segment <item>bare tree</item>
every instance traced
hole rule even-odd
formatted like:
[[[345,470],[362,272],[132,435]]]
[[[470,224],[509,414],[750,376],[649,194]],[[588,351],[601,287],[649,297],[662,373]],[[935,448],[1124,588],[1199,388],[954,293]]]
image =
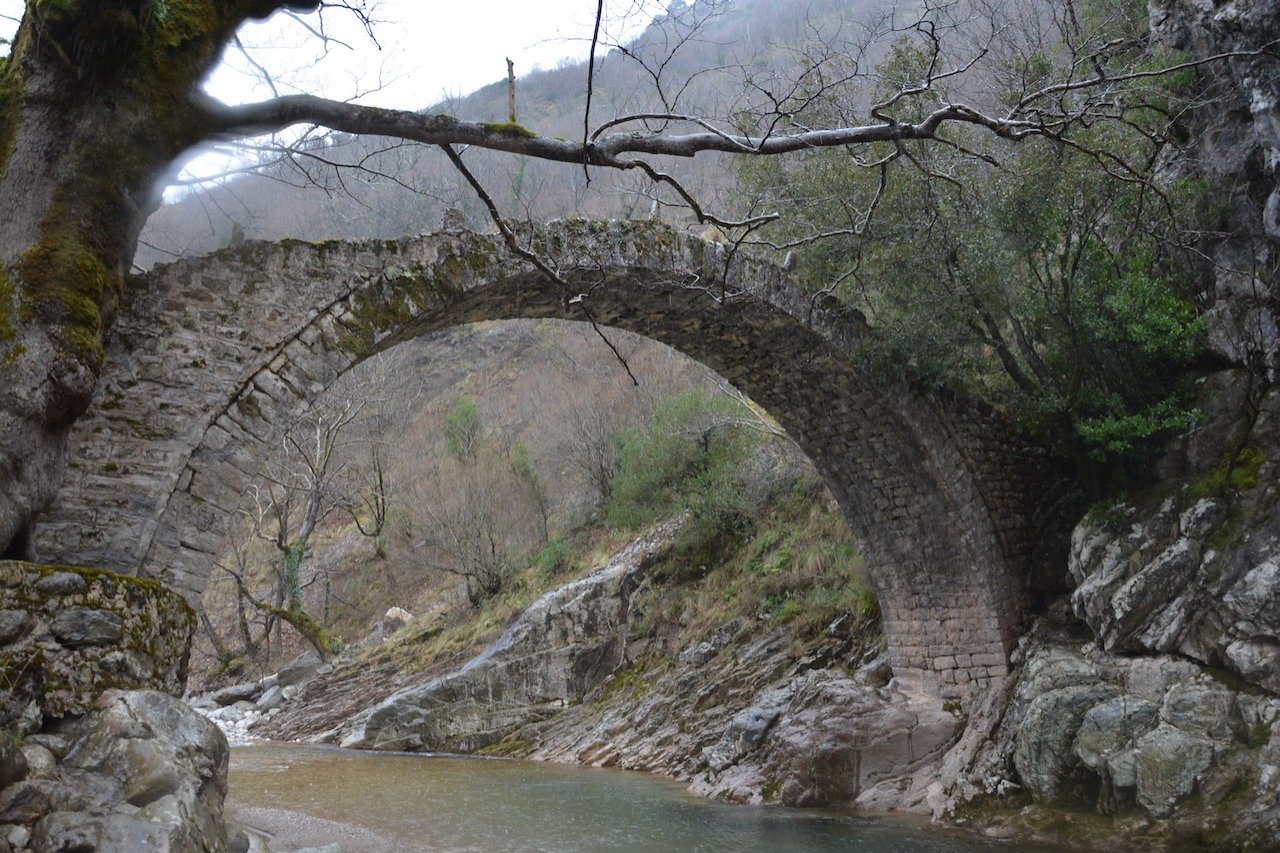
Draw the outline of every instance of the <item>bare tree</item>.
[[[386,480],[374,447],[374,465],[363,484],[352,489],[347,453],[354,441],[351,428],[362,415],[364,404],[348,399],[315,406],[284,433],[279,455],[264,465],[261,481],[250,488],[251,507],[245,511],[256,537],[271,544],[277,555],[270,573],[271,583],[265,595],[253,592],[253,584],[244,571],[223,567],[236,583],[242,600],[290,625],[326,659],[341,649],[341,641],[329,629],[325,619],[316,619],[304,602],[304,590],[318,581],[328,590],[329,578],[326,572],[304,573],[303,567],[317,526],[333,513],[357,517],[357,526],[364,535],[379,536],[385,523],[387,503]],[[366,508],[369,514],[362,518],[359,508]]]
[[[456,576],[463,580],[467,600],[474,608],[501,591],[509,576],[527,556],[537,536],[532,504],[512,468],[502,453],[486,452],[466,461],[450,456],[442,459],[420,479],[415,502],[424,519],[424,531],[414,544],[432,570]]]

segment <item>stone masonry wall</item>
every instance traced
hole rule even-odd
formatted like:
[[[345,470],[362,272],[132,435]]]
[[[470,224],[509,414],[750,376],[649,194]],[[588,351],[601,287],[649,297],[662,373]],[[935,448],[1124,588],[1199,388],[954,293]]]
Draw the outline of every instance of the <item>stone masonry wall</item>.
[[[400,341],[466,322],[523,318],[588,319],[657,339],[708,365],[771,412],[821,470],[863,546],[883,611],[895,672],[928,693],[956,696],[1003,678],[1022,615],[1022,579],[1045,494],[1042,457],[994,416],[961,401],[872,384],[857,366],[859,319],[801,293],[782,269],[747,258],[735,258],[725,276],[721,248],[654,223],[567,221],[543,227],[528,237],[571,284],[566,290],[536,275],[492,237],[457,232],[386,242],[254,245],[164,267],[141,281],[117,323],[93,409],[77,427],[65,488],[36,532],[40,556],[142,573],[198,596],[232,517],[285,426],[354,362]]]

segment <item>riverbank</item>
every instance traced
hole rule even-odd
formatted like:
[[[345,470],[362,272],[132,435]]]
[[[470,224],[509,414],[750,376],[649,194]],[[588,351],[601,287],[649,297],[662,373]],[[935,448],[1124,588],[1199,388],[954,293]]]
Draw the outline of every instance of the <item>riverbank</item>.
[[[1180,655],[1107,650],[1066,598],[1049,608],[1020,642],[1008,694],[988,696],[986,707],[953,705],[903,689],[886,666],[874,613],[848,613],[807,634],[763,609],[729,615],[716,608],[739,565],[690,570],[679,521],[660,526],[621,548],[594,571],[544,594],[468,661],[441,661],[416,676],[389,663],[437,633],[409,624],[390,643],[311,676],[279,709],[265,712],[250,734],[378,749],[457,752],[646,771],[679,781],[700,796],[736,803],[858,807],[870,811],[916,811],[989,834],[1095,850],[1211,849],[1266,850],[1280,831],[1280,701],[1263,689]],[[1082,526],[1076,538],[1076,566],[1100,536],[1097,519]],[[1133,575],[1160,561],[1152,550],[1147,563],[1126,562]]]

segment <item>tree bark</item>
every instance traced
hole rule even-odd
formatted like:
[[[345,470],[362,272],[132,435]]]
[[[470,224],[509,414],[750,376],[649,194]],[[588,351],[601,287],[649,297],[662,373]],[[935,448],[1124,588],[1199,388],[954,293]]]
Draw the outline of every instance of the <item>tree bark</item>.
[[[102,341],[119,304],[139,231],[159,201],[156,181],[181,153],[208,134],[204,115],[190,105],[190,92],[218,58],[225,41],[247,15],[277,4],[182,1],[166,3],[163,18],[148,0],[68,1],[28,5],[7,59],[0,63],[0,207],[6,219],[0,234],[0,485],[0,548],[7,556],[30,557],[28,532],[34,515],[52,498],[62,478],[67,430],[89,402],[102,361]]]

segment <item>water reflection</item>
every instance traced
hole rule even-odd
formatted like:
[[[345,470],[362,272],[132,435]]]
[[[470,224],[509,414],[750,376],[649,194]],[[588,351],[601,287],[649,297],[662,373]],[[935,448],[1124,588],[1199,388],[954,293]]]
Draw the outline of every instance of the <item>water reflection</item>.
[[[273,850],[338,842],[344,851],[688,851],[881,851],[897,853],[954,853],[979,850],[1009,850],[1005,846],[934,830],[919,822],[860,818],[831,812],[730,806],[691,796],[680,784],[639,773],[514,761],[358,752],[315,746],[267,744],[233,749],[228,807],[239,820],[274,833]]]

